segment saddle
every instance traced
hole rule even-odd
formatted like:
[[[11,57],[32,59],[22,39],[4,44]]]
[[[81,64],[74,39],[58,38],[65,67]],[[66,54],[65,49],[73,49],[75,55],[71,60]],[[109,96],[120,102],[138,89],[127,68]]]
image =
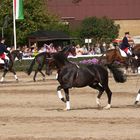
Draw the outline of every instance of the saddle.
[[[4,60],[0,58],[0,64],[5,64]],[[9,58],[6,54],[5,58],[8,62],[9,64]]]
[[[119,48],[119,51],[122,57],[127,57],[127,55],[123,50]]]

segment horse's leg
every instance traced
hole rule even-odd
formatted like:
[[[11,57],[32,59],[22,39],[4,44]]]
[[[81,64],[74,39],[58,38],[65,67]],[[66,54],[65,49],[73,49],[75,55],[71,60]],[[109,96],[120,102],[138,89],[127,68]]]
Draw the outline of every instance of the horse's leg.
[[[41,74],[43,76],[43,80],[45,80],[45,75],[42,71],[42,69],[44,65],[45,64],[39,64],[38,69],[38,70]]]
[[[40,69],[39,71],[43,77],[43,81],[45,81],[45,75]]]
[[[38,72],[38,68],[37,71],[36,69],[33,77],[33,81],[36,82],[36,76]]]
[[[132,68],[131,65],[132,62],[130,61],[132,61],[130,56],[129,55],[127,59],[126,57],[124,64],[125,68],[124,73],[125,74],[129,73],[129,67]]]
[[[64,97],[62,95],[61,91],[62,87],[60,86],[58,86],[57,89],[57,94],[60,99],[64,102],[66,103],[66,101]]]
[[[2,77],[0,81],[1,82],[3,82],[6,74],[7,74],[8,71],[6,70],[4,70]]]
[[[33,77],[34,82],[36,82],[36,78],[38,71],[41,71],[42,69],[42,64],[40,64],[40,61],[37,68],[35,71],[35,73]]]
[[[139,90],[134,104],[136,105],[140,100],[140,88]]]
[[[111,101],[112,93],[109,87],[108,86],[108,85],[103,86],[105,87],[105,90],[107,94],[108,100],[108,104],[103,108],[106,109],[110,109],[111,107]]]
[[[96,99],[96,104],[97,102],[98,107],[101,107],[101,104],[100,99],[104,91],[104,88],[97,83],[96,85],[90,85],[90,87],[91,87],[98,90],[99,92]]]
[[[18,78],[14,69],[10,69],[9,71],[13,73],[16,81],[18,82]]]
[[[51,75],[52,73],[51,68],[49,67],[51,67],[48,60],[46,60],[46,73],[45,71],[46,75]]]
[[[69,93],[69,89],[67,88],[65,89],[64,89],[66,100],[66,108],[63,110],[70,110],[70,104]]]

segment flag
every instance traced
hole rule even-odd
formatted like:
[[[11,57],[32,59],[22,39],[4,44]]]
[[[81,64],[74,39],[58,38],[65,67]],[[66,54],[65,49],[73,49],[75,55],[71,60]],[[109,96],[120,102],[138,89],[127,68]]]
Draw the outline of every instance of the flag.
[[[15,19],[24,19],[23,8],[23,0],[13,0],[14,2],[14,7]]]

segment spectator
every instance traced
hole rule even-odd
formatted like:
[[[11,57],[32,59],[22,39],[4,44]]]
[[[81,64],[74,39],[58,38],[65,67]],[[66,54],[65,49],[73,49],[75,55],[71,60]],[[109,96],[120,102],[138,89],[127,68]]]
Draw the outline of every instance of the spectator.
[[[97,44],[97,46],[95,48],[95,53],[97,54],[101,54],[101,50],[99,44]]]
[[[29,49],[26,44],[23,48],[23,57],[31,57],[32,56],[32,52],[30,47]]]
[[[79,44],[77,45],[76,46],[76,55],[82,55],[83,53],[82,47],[81,49]]]
[[[57,52],[57,51],[53,45],[53,43],[48,44],[50,45],[46,45],[46,52],[53,53]]]
[[[34,47],[32,51],[32,56],[35,57],[38,53],[38,48],[36,47]]]
[[[81,54],[86,55],[88,54],[88,50],[86,46],[87,45],[83,45],[82,49],[83,53]]]
[[[94,47],[90,47],[88,54],[90,55],[94,55],[95,54]]]

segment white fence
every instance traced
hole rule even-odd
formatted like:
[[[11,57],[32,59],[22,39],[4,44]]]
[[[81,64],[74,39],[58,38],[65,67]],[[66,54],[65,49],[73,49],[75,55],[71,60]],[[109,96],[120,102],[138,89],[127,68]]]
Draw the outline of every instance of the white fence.
[[[103,55],[101,54],[97,54],[93,55],[80,55],[72,56],[68,56],[68,58],[78,58],[91,57],[99,57]],[[33,57],[26,57],[28,58],[24,57],[23,56],[23,60],[31,60],[35,58]]]

